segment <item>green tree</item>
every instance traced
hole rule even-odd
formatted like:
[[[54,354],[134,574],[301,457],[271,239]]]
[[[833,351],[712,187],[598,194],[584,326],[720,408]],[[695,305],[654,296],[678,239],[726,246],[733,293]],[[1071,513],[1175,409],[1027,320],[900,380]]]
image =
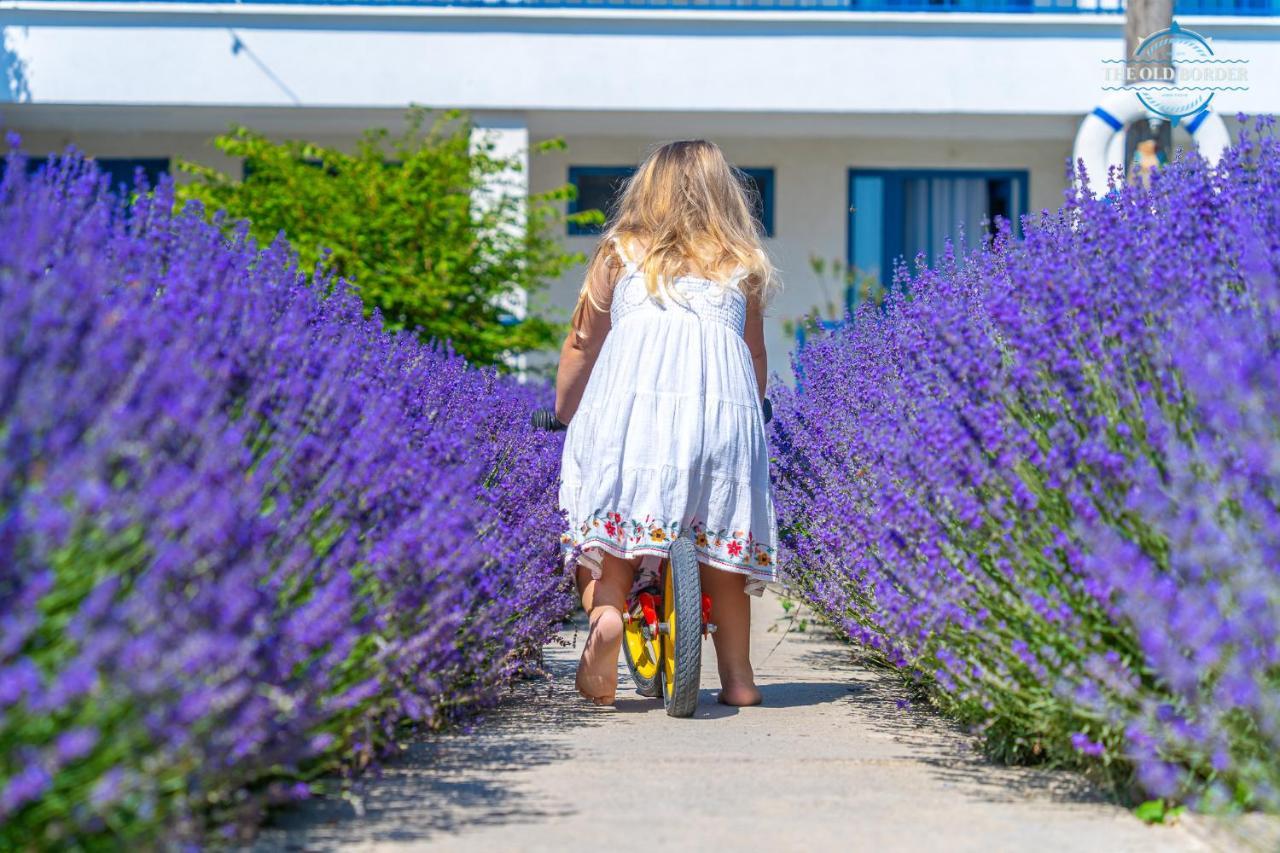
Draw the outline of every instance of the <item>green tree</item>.
[[[463,111],[443,111],[428,124],[428,110],[414,106],[407,114],[404,130],[394,138],[388,129],[366,130],[351,153],[300,140],[275,141],[241,125],[214,139],[217,149],[246,163],[243,181],[190,161],[179,161],[178,168],[195,179],[177,188],[180,202],[196,198],[210,211],[227,210],[229,228],[239,219],[249,220],[251,234],[264,244],[283,231],[306,269],[321,262],[356,285],[368,313],[377,308],[387,329],[410,329],[424,339],[450,340],[455,350],[474,362],[501,364],[505,355],[554,347],[566,327],[551,318],[542,294],[548,281],[585,258],[579,253],[567,254],[553,234],[566,218],[557,203],[573,196],[571,185],[532,195],[502,190],[502,177],[521,170],[520,159],[496,154],[493,140],[472,138],[473,122]],[[565,148],[559,139],[536,144],[531,154]],[[511,306],[524,303],[525,315],[517,318]]]

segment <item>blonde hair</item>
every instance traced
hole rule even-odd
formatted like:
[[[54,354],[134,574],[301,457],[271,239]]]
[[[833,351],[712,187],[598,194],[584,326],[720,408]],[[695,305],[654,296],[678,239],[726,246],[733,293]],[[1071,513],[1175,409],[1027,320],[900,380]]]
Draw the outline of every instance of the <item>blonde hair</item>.
[[[763,247],[761,227],[753,216],[744,174],[729,164],[716,144],[705,139],[670,142],[652,151],[624,186],[612,218],[592,256],[574,317],[589,303],[598,310],[605,310],[605,297],[616,280],[608,273],[623,266],[614,251],[615,238],[631,261],[639,264],[649,294],[658,298],[677,277],[691,272],[689,264],[696,264],[698,273],[715,281],[728,281],[739,268],[747,271],[741,285],[745,296],[764,307],[778,288],[774,267]],[[638,243],[644,243],[643,259],[639,257]]]

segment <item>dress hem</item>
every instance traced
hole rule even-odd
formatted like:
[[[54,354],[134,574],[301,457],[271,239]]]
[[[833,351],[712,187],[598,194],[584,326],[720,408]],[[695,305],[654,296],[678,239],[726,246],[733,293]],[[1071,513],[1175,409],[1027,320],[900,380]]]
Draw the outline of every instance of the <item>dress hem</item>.
[[[651,555],[668,558],[670,548],[651,545],[643,545],[633,548],[621,548],[608,539],[592,538],[579,543],[571,543],[579,546],[578,564],[583,565],[591,572],[592,578],[598,580],[601,574],[600,562],[587,554],[589,549],[601,550],[621,559],[629,559],[642,556]],[[695,544],[695,551],[698,555],[698,561],[716,569],[746,576],[747,580],[745,590],[750,595],[761,597],[768,583],[777,583],[778,579],[776,572],[771,572],[767,575],[761,575],[750,568],[725,562],[709,554]],[[564,560],[567,569],[573,556],[570,552]]]

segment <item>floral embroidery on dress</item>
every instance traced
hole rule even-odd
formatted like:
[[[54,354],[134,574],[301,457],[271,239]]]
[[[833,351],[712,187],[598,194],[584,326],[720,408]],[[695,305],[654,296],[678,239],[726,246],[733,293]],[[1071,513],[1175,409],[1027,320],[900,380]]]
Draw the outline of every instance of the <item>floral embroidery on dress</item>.
[[[684,529],[679,520],[663,522],[647,516],[643,519],[625,519],[617,512],[597,510],[578,527],[580,536],[575,537],[566,532],[560,541],[571,546],[576,539],[583,546],[592,541],[604,541],[620,547],[623,553],[654,544],[662,545],[679,537]],[[719,530],[710,529],[701,521],[695,518],[687,526],[696,547],[709,560],[737,568],[772,571],[775,549],[756,539],[753,532],[726,528]]]

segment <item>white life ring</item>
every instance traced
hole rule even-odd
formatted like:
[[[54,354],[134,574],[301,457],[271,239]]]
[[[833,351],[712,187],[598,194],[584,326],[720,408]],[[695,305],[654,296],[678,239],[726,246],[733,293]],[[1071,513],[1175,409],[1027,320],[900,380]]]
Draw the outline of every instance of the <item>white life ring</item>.
[[[1097,196],[1106,190],[1109,170],[1111,166],[1124,167],[1125,147],[1123,129],[1131,122],[1153,115],[1132,91],[1117,91],[1108,94],[1081,123],[1074,142],[1072,164],[1083,161],[1092,195]],[[1198,152],[1211,163],[1216,164],[1230,144],[1230,137],[1224,121],[1218,113],[1205,109],[1182,124],[1195,141]]]

